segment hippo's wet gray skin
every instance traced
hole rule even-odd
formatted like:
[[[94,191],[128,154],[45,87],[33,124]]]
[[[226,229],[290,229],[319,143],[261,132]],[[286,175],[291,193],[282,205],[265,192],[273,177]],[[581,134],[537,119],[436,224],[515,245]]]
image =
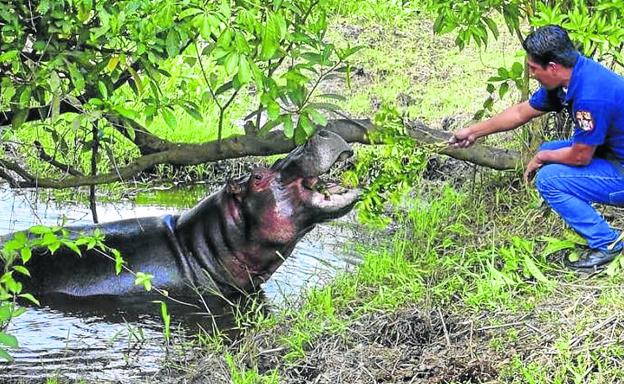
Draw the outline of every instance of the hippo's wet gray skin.
[[[256,168],[245,180],[231,181],[223,188],[181,215],[124,220],[96,225],[69,227],[69,231],[88,233],[99,227],[105,234],[105,242],[108,246],[118,249],[132,271],[153,274],[153,285],[176,295],[192,295],[199,289],[217,289],[225,293],[235,291],[252,291],[269,278],[290,254],[298,241],[318,223],[339,217],[347,213],[357,201],[359,191],[334,185],[322,185],[317,176],[326,173],[337,160],[352,153],[347,143],[335,133],[321,130],[306,145],[296,148],[284,159],[277,162],[270,168]],[[144,288],[134,284],[135,276],[125,271],[116,276],[113,261],[97,252],[84,250],[81,258],[67,248],[60,248],[51,256],[44,250],[36,250],[27,265],[32,277],[22,279],[26,291],[37,294],[60,293],[76,296],[144,294]],[[0,239],[5,241],[10,235]]]

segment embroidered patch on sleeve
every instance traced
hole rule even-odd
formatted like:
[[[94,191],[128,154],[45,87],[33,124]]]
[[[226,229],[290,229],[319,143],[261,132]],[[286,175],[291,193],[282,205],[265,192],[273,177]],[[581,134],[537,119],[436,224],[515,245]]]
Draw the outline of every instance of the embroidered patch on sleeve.
[[[577,111],[575,116],[579,127],[580,128],[585,131],[590,131],[594,128],[594,124],[592,116],[590,112],[586,111]]]

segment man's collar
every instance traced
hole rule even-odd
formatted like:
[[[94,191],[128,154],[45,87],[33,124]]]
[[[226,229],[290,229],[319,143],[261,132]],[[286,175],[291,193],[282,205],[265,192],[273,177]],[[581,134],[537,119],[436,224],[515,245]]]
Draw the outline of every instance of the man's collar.
[[[583,71],[584,65],[588,59],[579,53],[578,54],[577,59],[572,69],[570,80],[568,84],[566,95],[566,101],[571,100],[576,90],[577,84],[579,83],[581,75]]]

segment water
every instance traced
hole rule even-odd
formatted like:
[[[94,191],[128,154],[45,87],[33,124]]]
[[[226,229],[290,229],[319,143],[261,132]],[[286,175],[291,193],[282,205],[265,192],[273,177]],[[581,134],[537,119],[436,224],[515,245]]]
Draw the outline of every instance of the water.
[[[171,349],[166,348],[158,304],[141,302],[115,302],[109,299],[94,301],[57,297],[44,300],[41,307],[32,307],[11,325],[7,332],[18,337],[20,348],[9,351],[16,360],[12,363],[0,363],[0,381],[19,378],[35,380],[51,376],[58,376],[73,380],[83,378],[89,381],[111,381],[129,383],[145,380],[159,371],[166,359],[171,356]],[[320,225],[302,239],[289,258],[263,287],[267,300],[276,306],[291,305],[305,289],[328,282],[338,272],[358,262],[346,255],[342,245],[352,236],[345,226]],[[0,185],[0,235],[39,224],[54,225],[65,221],[66,225],[91,222],[91,211],[83,204],[58,204],[52,199],[44,199],[31,192],[16,192]],[[184,346],[185,335],[194,332],[197,323],[210,330],[213,323],[223,328],[231,327],[229,307],[218,301],[209,304],[212,317],[205,314],[193,314],[180,308],[170,307],[173,317],[172,326],[178,349]],[[181,212],[184,208],[153,205],[137,205],[126,201],[113,204],[98,204],[98,213],[100,222],[138,217],[162,215]],[[193,354],[191,348],[183,353]]]

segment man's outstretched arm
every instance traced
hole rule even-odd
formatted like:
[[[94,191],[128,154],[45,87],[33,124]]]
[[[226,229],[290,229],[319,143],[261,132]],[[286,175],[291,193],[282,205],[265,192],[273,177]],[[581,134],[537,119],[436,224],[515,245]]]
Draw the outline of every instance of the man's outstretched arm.
[[[512,106],[499,113],[491,118],[454,132],[449,140],[449,144],[458,148],[466,148],[473,144],[479,138],[494,133],[514,129],[524,124],[530,120],[547,113],[536,109],[531,106],[528,101],[526,101]]]

